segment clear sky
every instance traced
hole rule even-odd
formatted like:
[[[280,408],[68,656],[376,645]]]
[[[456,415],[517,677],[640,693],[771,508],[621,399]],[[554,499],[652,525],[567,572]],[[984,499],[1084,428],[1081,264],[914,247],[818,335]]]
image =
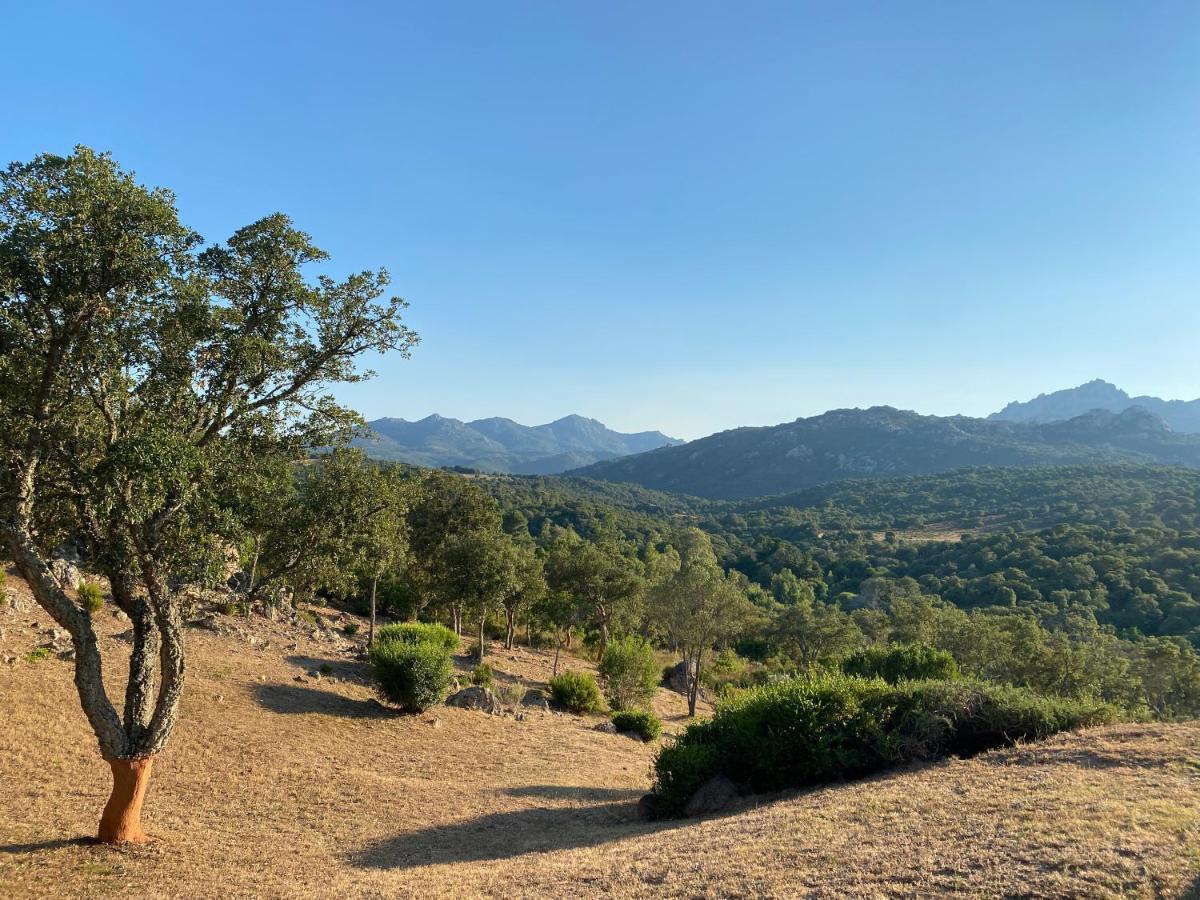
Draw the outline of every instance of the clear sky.
[[[659,429],[687,439],[741,424],[771,424],[837,407],[888,404],[930,413],[985,414],[1013,400],[1103,376],[1134,393],[1200,397],[1200,3],[1188,2],[688,2],[67,3],[6,3],[0,156],[6,162],[83,143],[109,151],[146,181],[174,188],[185,220],[213,241],[276,209],[289,214],[334,256],[332,273],[386,265],[423,341],[410,361],[379,361],[379,379],[341,394],[366,416],[508,416],[531,425],[577,411],[623,430]]]

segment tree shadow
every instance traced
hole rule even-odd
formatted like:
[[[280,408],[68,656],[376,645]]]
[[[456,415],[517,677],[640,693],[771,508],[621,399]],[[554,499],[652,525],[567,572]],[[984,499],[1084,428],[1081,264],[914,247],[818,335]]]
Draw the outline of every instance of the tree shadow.
[[[636,801],[646,792],[635,789],[584,787],[552,785],[528,785],[504,789],[504,793],[513,797],[528,797],[590,801]]]
[[[1161,768],[1165,762],[1161,755],[1132,752],[1124,748],[1108,752],[1102,750],[1082,749],[1047,748],[1032,745],[1012,747],[1006,752],[986,755],[981,758],[990,765],[1001,767],[1024,766],[1069,765],[1085,768]]]
[[[298,685],[255,684],[252,690],[255,701],[270,711],[286,715],[316,713],[351,718],[394,718],[403,715],[400,711],[387,708],[373,698],[362,700],[347,697],[331,691],[325,691]]]
[[[365,869],[408,869],[438,864],[495,860],[530,854],[598,845],[676,827],[680,822],[663,821],[649,822],[640,819],[635,802],[627,800],[598,806],[554,808],[542,807],[484,815],[470,820],[397,834],[348,855],[347,860],[353,866]]]
[[[90,846],[100,843],[93,837],[69,838],[55,839],[32,843],[0,845],[0,853],[20,854],[61,849],[73,846]]]
[[[347,679],[364,680],[369,674],[369,667],[366,662],[354,659],[338,658],[325,658],[302,655],[290,655],[285,658],[286,662],[308,670],[321,670],[323,666],[328,667],[330,674],[341,679]]]

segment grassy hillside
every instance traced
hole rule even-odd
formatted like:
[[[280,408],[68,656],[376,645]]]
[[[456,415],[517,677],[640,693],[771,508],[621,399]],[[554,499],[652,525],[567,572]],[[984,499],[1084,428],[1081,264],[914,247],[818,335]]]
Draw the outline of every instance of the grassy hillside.
[[[636,817],[636,799],[647,789],[652,746],[593,730],[594,719],[532,712],[522,720],[442,707],[418,717],[396,717],[375,705],[361,666],[344,648],[353,641],[328,628],[218,617],[209,628],[189,628],[190,679],[177,739],[158,761],[146,813],[147,829],[161,840],[146,847],[114,851],[87,842],[109,786],[73,691],[70,664],[54,658],[28,662],[22,657],[45,640],[50,621],[37,609],[0,612],[0,892],[7,896],[465,896],[929,895],[1183,896],[1200,871],[1200,773],[1195,759],[1200,729],[1195,723],[1107,728],[967,760],[920,767],[861,782],[751,801],[723,817],[679,823],[645,823]],[[493,653],[500,679],[532,685],[548,676],[550,659],[540,652]],[[106,659],[117,660],[124,621],[104,615],[99,623]],[[680,728],[683,698],[663,691],[654,704],[671,731]],[[123,681],[115,665],[107,673],[112,690]],[[333,677],[308,677],[324,661]],[[331,626],[351,617],[324,610]]]

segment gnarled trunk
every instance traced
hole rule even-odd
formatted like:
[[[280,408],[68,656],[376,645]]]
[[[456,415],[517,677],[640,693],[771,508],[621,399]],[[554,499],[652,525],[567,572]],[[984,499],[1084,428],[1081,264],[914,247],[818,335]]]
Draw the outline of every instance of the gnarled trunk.
[[[154,757],[140,759],[108,759],[113,777],[112,792],[101,817],[97,838],[102,843],[146,843],[149,839],[141,827],[141,811],[152,769]]]

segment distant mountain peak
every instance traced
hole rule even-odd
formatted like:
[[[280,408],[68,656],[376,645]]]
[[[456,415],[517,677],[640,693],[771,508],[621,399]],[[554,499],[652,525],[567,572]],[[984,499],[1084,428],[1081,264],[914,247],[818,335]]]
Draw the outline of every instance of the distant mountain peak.
[[[1001,410],[989,416],[990,420],[1044,424],[1071,419],[1097,409],[1116,414],[1134,407],[1139,407],[1162,420],[1171,430],[1182,433],[1200,433],[1200,401],[1165,400],[1150,396],[1132,396],[1110,382],[1097,378],[1076,387],[1039,395],[1031,400],[1010,402]]]

